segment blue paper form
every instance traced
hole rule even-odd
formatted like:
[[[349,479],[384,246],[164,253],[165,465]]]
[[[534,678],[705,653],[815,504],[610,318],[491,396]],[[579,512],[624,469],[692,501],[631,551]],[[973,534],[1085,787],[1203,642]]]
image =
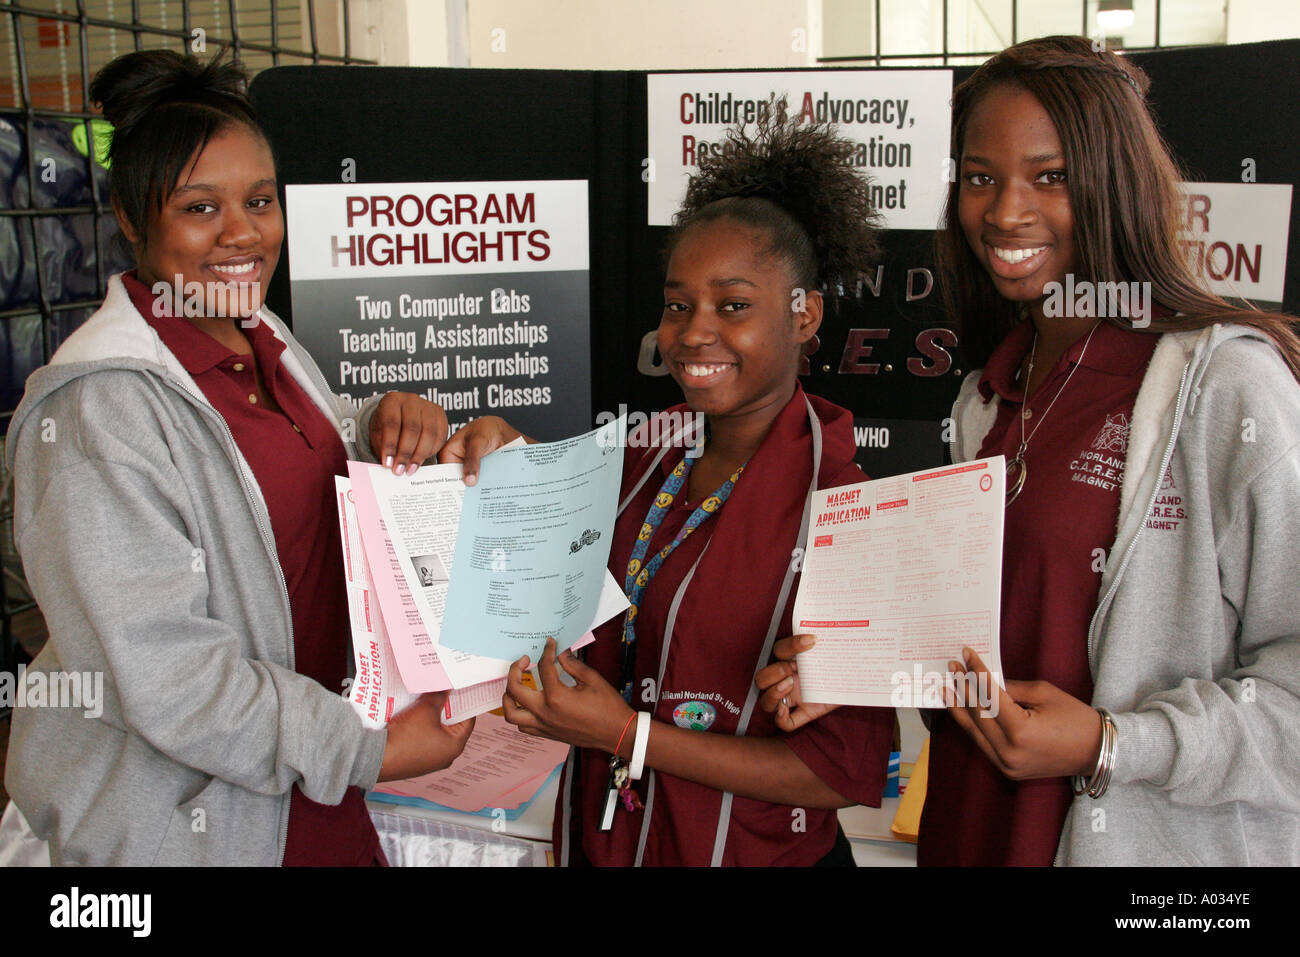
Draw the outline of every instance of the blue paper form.
[[[526,654],[536,663],[548,637],[555,637],[559,651],[570,647],[591,625],[604,579],[622,474],[624,421],[618,420],[571,439],[498,451],[483,459],[478,482],[466,490],[453,562],[454,587],[449,591],[439,643],[454,649],[512,661]]]

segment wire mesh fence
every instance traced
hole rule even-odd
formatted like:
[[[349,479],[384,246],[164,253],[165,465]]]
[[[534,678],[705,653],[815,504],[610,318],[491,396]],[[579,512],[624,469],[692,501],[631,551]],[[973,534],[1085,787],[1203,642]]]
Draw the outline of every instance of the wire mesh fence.
[[[89,82],[104,63],[133,50],[165,48],[209,57],[225,46],[251,75],[277,65],[373,63],[351,54],[349,1],[343,0],[17,0],[0,3],[0,264],[0,435],[5,434],[29,374],[45,363],[66,337],[92,314],[104,297],[108,277],[133,265],[109,205],[107,170],[103,161],[111,129],[89,103]],[[11,482],[4,474],[0,500],[0,670],[13,670],[16,661],[11,618],[32,606],[12,543]]]

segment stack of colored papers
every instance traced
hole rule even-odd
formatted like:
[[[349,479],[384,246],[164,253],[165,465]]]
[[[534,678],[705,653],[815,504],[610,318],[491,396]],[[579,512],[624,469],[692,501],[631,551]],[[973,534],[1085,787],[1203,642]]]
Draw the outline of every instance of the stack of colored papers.
[[[465,487],[459,465],[426,465],[413,476],[397,476],[378,466],[349,462],[349,477],[336,477],[336,493],[346,573],[356,675],[347,697],[368,724],[381,726],[422,692],[450,690],[443,721],[453,723],[499,706],[511,663],[526,654],[535,664],[547,637],[555,637],[559,651],[591,642],[591,630],[628,607],[622,590],[606,569],[622,456],[616,426],[560,442],[503,449],[484,458],[478,484]]]
[[[502,717],[490,713],[479,716],[462,756],[449,768],[416,778],[379,784],[368,795],[370,799],[387,803],[450,810],[507,820],[516,820],[567,759],[568,745],[543,738],[521,734]]]

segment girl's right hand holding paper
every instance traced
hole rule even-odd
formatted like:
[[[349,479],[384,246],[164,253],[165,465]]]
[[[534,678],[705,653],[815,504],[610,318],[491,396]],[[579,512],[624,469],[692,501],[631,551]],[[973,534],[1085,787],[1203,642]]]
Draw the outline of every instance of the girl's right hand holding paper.
[[[474,420],[454,433],[443,446],[438,456],[439,463],[463,463],[463,478],[466,485],[474,485],[477,480],[482,457],[521,437],[531,445],[533,441],[511,426],[502,418],[495,416],[482,416]]]
[[[773,654],[777,661],[758,671],[754,682],[761,692],[760,705],[765,712],[774,713],[777,726],[783,731],[792,732],[834,710],[838,705],[803,702],[800,693],[796,655],[813,647],[816,640],[814,636],[805,634],[792,636],[778,640],[773,647]]]
[[[388,735],[378,781],[403,780],[446,768],[463,752],[475,722],[473,718],[451,725],[442,724],[442,714],[448,694],[444,691],[423,694],[413,703],[394,716],[388,724]]]

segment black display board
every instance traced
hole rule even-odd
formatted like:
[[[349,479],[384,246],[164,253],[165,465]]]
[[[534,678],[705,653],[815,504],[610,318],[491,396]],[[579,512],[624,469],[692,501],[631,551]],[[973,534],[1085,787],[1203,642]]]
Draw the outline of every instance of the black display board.
[[[343,160],[354,159],[359,182],[561,179],[590,180],[592,354],[572,361],[591,361],[592,410],[659,409],[681,400],[672,379],[638,373],[637,358],[642,337],[657,326],[662,303],[662,248],[667,228],[646,226],[646,189],[641,162],[647,155],[646,72],[384,68],[288,67],[265,71],[254,80],[252,95],[277,154],[283,183],[339,182]],[[925,297],[907,301],[909,271],[932,267],[932,233],[908,230],[887,232],[880,295],[842,301],[823,324],[820,350],[811,360],[804,387],[854,411],[861,426],[888,429],[889,445],[863,448],[858,460],[870,474],[883,475],[939,464],[943,455],[939,428],[967,368],[958,343],[949,369],[937,377],[909,372],[909,358],[931,367],[916,344],[919,334],[945,326],[937,288]],[[1132,55],[1153,80],[1149,97],[1163,132],[1193,181],[1240,182],[1243,158],[1253,159],[1260,183],[1296,183],[1300,164],[1294,144],[1300,127],[1292,105],[1300,76],[1300,40],[1162,51]],[[1300,226],[1293,202],[1283,307],[1290,313],[1300,308]],[[280,314],[292,319],[286,256],[267,298]],[[844,363],[846,343],[857,340],[873,346],[869,360]],[[912,273],[913,290],[925,288],[924,275]],[[954,85],[974,71],[955,67]]]

